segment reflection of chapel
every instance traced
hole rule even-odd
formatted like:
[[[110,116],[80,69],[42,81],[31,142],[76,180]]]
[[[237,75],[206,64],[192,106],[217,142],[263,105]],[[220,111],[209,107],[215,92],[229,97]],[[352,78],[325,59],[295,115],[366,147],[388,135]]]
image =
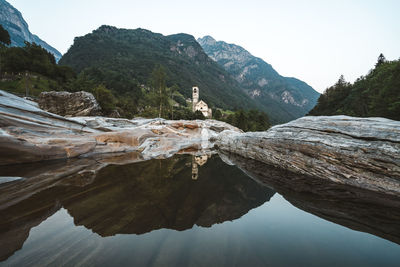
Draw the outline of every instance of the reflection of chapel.
[[[199,172],[198,168],[202,166],[206,163],[209,158],[211,158],[211,155],[208,155],[204,154],[206,155],[196,156],[192,156],[192,178],[193,180],[197,180],[198,178]]]
[[[193,87],[192,89],[192,93],[193,97],[192,100],[193,108],[193,112],[197,111],[201,111],[204,116],[208,118],[211,118],[212,116],[212,109],[208,107],[208,105],[202,100],[199,101],[199,88],[197,87]]]

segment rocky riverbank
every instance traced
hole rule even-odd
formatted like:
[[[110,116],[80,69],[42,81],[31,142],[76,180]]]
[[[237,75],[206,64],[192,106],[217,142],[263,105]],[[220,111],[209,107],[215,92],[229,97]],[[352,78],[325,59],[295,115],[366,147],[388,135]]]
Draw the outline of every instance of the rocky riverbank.
[[[251,133],[239,133],[231,131],[226,131],[218,135],[216,144],[220,150],[235,154],[295,173],[309,176],[333,182],[362,188],[394,195],[400,195],[400,122],[381,118],[358,118],[342,116],[321,117],[304,117],[286,124],[276,126],[265,132]]]
[[[220,151],[235,154],[295,173],[350,186],[398,196],[400,192],[400,122],[381,118],[358,118],[343,116],[319,117],[304,117],[286,124],[276,126],[265,132],[245,133],[226,123],[214,120],[180,121],[170,121],[162,119],[143,119],[139,118],[131,120],[99,117],[77,117],[67,118],[44,111],[35,103],[4,92],[0,90],[0,165],[34,162],[49,160],[79,158],[79,166],[85,160],[94,159],[96,164],[84,162],[84,166],[96,169],[100,160],[103,164],[126,162],[133,162],[156,158],[166,158],[178,153],[209,153],[216,145]],[[5,177],[6,181],[10,181],[10,177]]]
[[[215,137],[221,132],[225,130],[240,132],[240,130],[226,123],[213,120],[181,121],[170,121],[162,119],[143,119],[139,118],[131,120],[100,117],[80,117],[66,118],[40,109],[36,103],[15,96],[0,90],[0,165],[43,161],[44,160],[65,159],[79,157],[89,157],[101,154],[138,152],[143,159],[166,157],[185,150],[207,150],[212,148],[213,144],[209,142],[210,138]]]

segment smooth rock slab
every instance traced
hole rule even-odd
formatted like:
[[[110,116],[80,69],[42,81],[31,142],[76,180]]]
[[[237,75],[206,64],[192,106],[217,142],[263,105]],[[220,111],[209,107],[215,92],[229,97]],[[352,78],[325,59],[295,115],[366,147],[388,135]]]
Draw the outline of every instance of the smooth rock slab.
[[[381,118],[359,118],[344,116],[327,116],[311,117],[301,118],[291,122],[273,127],[266,132],[240,133],[225,131],[217,137],[216,144],[220,150],[237,154],[243,157],[257,160],[279,168],[287,169],[292,172],[329,180],[334,182],[397,195],[400,194],[400,122]]]
[[[0,90],[0,165],[33,162],[58,159],[66,159],[78,157],[91,157],[100,154],[140,152],[143,159],[169,157],[183,150],[209,150],[215,145],[208,140],[217,136],[219,132],[226,130],[241,132],[240,130],[226,123],[213,120],[179,121],[170,121],[158,118],[154,119],[137,118],[132,120],[100,117],[79,117],[67,118],[42,110],[30,101],[18,97]]]

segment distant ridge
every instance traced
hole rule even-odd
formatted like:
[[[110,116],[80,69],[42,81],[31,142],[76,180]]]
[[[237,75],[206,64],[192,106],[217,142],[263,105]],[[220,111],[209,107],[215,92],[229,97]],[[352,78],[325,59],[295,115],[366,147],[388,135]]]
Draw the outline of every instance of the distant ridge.
[[[233,76],[249,96],[250,96],[258,103],[265,107],[272,121],[277,122],[286,122],[303,116],[309,112],[315,105],[320,94],[304,82],[295,78],[283,77],[269,64],[263,60],[254,56],[240,46],[216,40],[210,36],[206,36],[197,40],[207,54]]]
[[[134,84],[148,84],[153,68],[159,64],[165,66],[167,77],[167,86],[177,85],[181,94],[186,98],[192,98],[192,87],[196,85],[200,88],[200,96],[211,108],[234,109],[257,109],[262,110],[262,106],[257,104],[241,89],[239,84],[217,63],[208,57],[194,37],[188,34],[181,33],[166,36],[143,29],[121,29],[111,26],[104,25],[85,36],[75,38],[74,43],[60,61],[60,65],[68,65],[79,73],[85,72],[98,82],[103,83],[117,95],[129,94],[134,96],[137,102],[144,99],[145,92],[140,88],[135,87]]]

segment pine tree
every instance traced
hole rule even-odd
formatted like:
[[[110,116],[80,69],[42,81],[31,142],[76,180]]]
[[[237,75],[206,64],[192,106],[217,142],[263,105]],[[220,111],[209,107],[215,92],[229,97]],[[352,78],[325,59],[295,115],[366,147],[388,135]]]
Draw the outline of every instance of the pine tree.
[[[386,60],[385,56],[381,53],[378,58],[376,65],[375,63],[375,68],[386,62]]]
[[[0,43],[4,45],[10,45],[11,43],[10,36],[7,30],[2,27],[4,26],[0,25]]]
[[[168,104],[168,98],[166,90],[166,73],[165,68],[161,65],[157,65],[153,70],[153,71],[151,75],[151,83],[153,88],[157,93],[157,103],[159,107],[159,112],[158,116],[161,118],[163,114],[163,107],[166,107]]]

